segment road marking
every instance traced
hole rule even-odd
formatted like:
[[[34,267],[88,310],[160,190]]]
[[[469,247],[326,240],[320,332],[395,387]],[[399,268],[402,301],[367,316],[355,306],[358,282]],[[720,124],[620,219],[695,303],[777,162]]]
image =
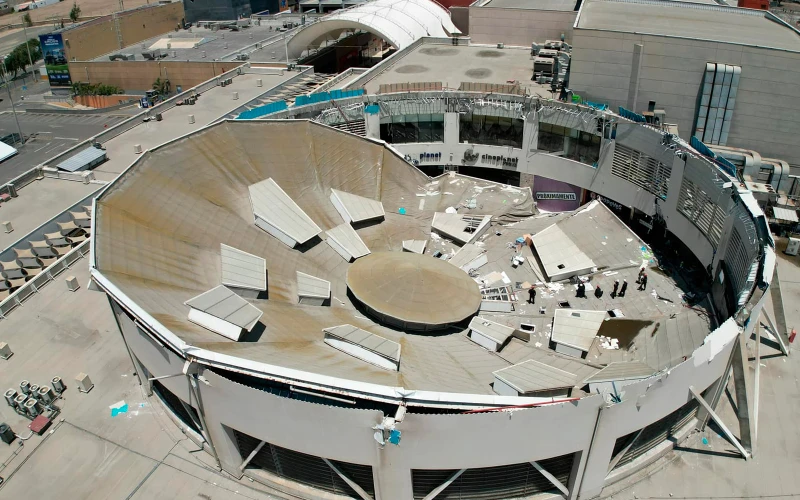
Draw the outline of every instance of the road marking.
[[[78,138],[60,137],[54,137],[54,139],[59,140],[79,141],[82,140]]]

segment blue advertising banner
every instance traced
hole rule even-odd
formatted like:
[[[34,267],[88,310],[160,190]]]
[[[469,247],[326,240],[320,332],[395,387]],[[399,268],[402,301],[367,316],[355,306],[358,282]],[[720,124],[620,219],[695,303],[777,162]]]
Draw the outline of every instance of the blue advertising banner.
[[[72,82],[71,80],[63,42],[62,33],[39,35],[40,42],[50,85],[53,86],[71,86]]]

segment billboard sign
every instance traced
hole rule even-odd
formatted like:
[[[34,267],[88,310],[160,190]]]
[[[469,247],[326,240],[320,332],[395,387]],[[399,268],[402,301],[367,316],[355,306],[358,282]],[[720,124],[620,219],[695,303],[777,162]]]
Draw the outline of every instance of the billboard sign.
[[[537,204],[537,208],[544,212],[558,212],[575,210],[579,207],[582,196],[582,189],[574,185],[540,176],[534,176],[533,188],[532,189]]]
[[[51,34],[39,35],[41,47],[49,82],[51,86],[71,86],[72,82],[70,76],[64,45],[62,34],[57,33]]]

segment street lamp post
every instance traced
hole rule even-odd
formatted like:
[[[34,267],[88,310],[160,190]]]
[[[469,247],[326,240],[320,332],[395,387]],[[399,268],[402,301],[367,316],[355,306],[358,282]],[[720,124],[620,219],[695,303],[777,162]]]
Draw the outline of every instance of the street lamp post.
[[[20,142],[24,145],[24,137],[18,118],[10,89],[8,82],[6,78],[6,74],[4,64],[0,64],[0,73],[2,73],[2,78],[8,93],[10,104],[11,102],[12,112],[19,132]]]
[[[26,24],[27,23],[23,22],[23,28],[25,39],[25,43],[27,51],[29,57],[29,61],[31,73],[31,77],[32,81],[31,84],[35,83],[36,80],[34,74],[33,62],[30,50],[29,40],[27,35]]]

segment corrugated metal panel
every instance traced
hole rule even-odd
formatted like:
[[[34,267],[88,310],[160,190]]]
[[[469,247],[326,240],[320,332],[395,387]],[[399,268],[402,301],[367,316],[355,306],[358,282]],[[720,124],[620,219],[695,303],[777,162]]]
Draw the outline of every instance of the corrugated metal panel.
[[[266,261],[262,258],[221,243],[221,273],[222,271],[221,283],[224,285],[265,291],[267,287],[266,274]]]
[[[451,264],[463,269],[464,266],[470,263],[481,255],[486,253],[486,250],[473,244],[466,244],[450,259],[447,261]]]
[[[337,251],[343,250],[347,254],[342,256],[348,260],[353,259],[357,259],[371,253],[369,249],[352,226],[348,223],[344,223],[325,232],[328,238],[329,245],[331,240],[339,246],[339,250],[334,246]]]
[[[661,198],[666,200],[671,172],[671,166],[663,164],[657,160],[616,142],[612,163],[612,174],[624,179]]]
[[[551,340],[557,343],[563,344],[577,348],[583,351],[588,351],[607,315],[607,311],[596,311],[565,309],[557,309],[555,312]]]
[[[331,285],[329,281],[318,278],[298,271],[296,272],[298,287],[298,295],[301,297],[306,297],[329,298],[331,291]]]
[[[493,372],[494,376],[512,387],[522,394],[555,389],[570,388],[574,387],[578,381],[576,375],[534,360],[527,361]]]
[[[288,235],[299,243],[303,243],[320,234],[322,230],[313,221],[280,187],[271,177],[263,181],[249,186],[249,192],[254,215],[264,220],[282,232]]]
[[[331,189],[332,195],[337,198],[349,218],[353,222],[361,222],[384,217],[385,213],[383,206],[381,202],[335,189]]]
[[[402,245],[403,250],[406,251],[419,254],[423,254],[427,245],[427,240],[403,240]]]
[[[377,354],[398,363],[400,359],[401,348],[400,344],[358,328],[352,325],[347,324],[334,327],[326,328],[323,331],[329,335]]]
[[[775,218],[781,220],[792,222],[798,222],[797,212],[798,211],[779,207],[773,207],[773,213]]]
[[[525,497],[546,492],[560,493],[551,482],[527,462],[523,463],[492,467],[468,469],[451,484],[436,496],[436,500],[498,500]],[[455,469],[439,470],[412,469],[412,478],[413,496],[415,500],[421,500],[457,472]],[[554,476],[563,484],[567,484],[572,467],[574,453],[537,462],[540,466]]]
[[[215,317],[219,318],[244,329],[250,330],[260,318],[263,313],[244,299],[223,285],[220,285],[185,302],[186,305]]]
[[[57,165],[58,168],[66,171],[73,172],[85,169],[89,165],[94,165],[105,159],[106,155],[106,151],[95,147],[89,147]]]

